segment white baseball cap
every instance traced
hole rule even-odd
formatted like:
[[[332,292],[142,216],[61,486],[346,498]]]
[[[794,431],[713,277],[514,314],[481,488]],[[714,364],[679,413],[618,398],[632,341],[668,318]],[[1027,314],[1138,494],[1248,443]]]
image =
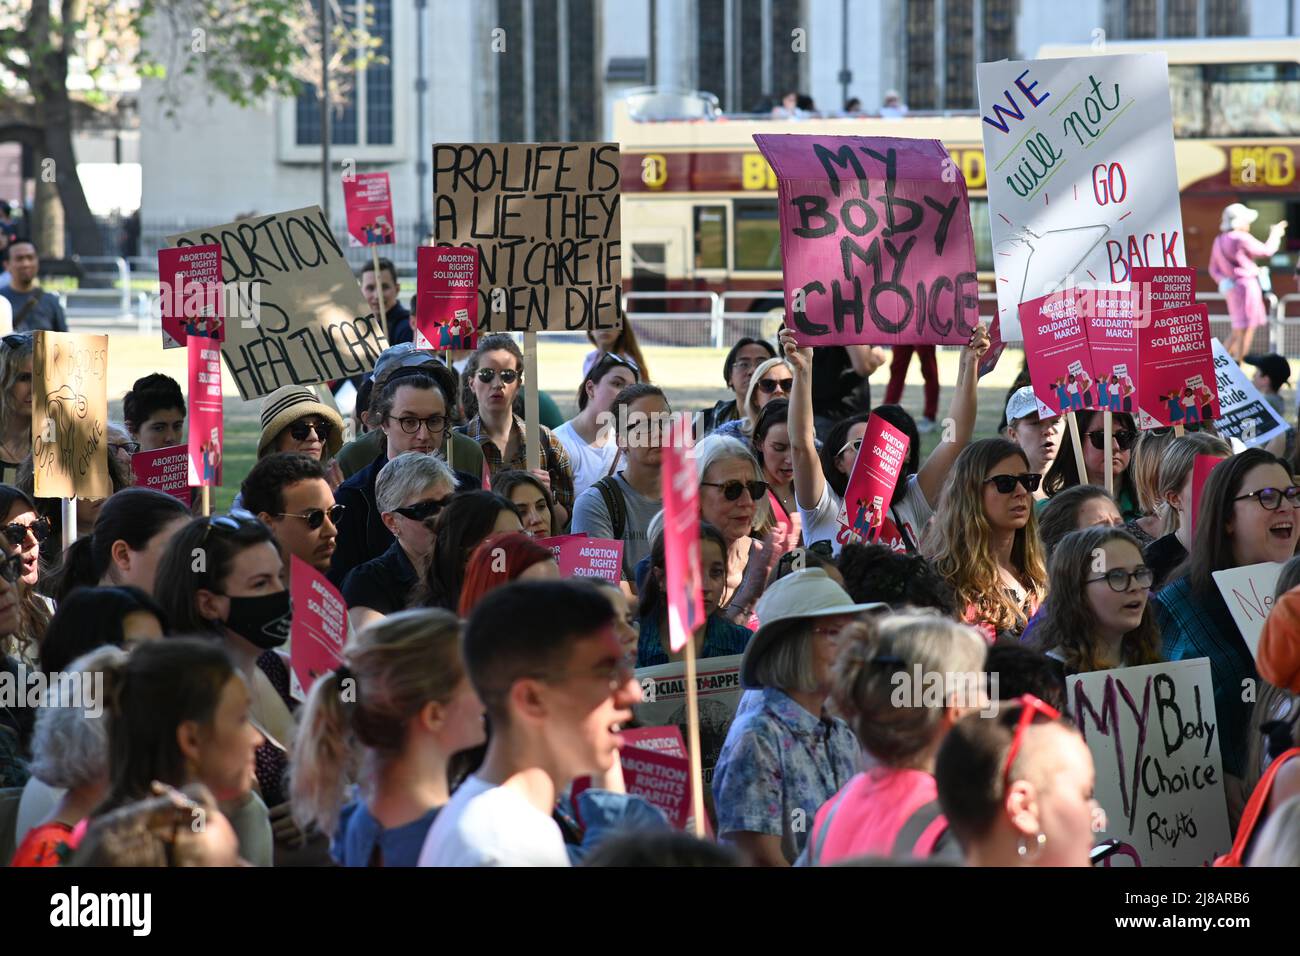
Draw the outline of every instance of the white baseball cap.
[[[1041,406],[1031,386],[1023,386],[1013,393],[1006,406],[1006,419],[1009,425],[1018,420],[1034,416],[1039,419],[1056,417],[1049,409],[1045,409]]]

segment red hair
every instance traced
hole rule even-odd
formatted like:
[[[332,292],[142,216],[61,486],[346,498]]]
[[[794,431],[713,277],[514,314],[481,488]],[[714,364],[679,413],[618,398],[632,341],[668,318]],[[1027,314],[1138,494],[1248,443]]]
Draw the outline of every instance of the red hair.
[[[508,532],[491,535],[478,545],[472,553],[466,565],[460,597],[459,616],[465,619],[484,596],[493,589],[516,579],[531,566],[554,557],[550,548],[540,544],[531,536],[522,532]]]

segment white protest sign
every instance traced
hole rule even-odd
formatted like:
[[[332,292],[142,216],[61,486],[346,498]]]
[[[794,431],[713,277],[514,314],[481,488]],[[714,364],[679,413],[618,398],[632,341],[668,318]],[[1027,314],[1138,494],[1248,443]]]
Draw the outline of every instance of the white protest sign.
[[[741,655],[705,659],[697,662],[697,686],[703,780],[707,791],[715,765],[744,691],[740,679]],[[642,701],[633,708],[641,726],[677,726],[685,735],[687,707],[685,661],[636,669],[636,678],[642,687]]]
[[[1274,593],[1283,564],[1274,562],[1265,562],[1252,565],[1213,572],[1213,576],[1221,594],[1242,636],[1250,650],[1253,658],[1256,654],[1263,626],[1274,603]]]
[[[1231,847],[1223,783],[1218,727],[1208,659],[1199,659],[1093,672],[1067,678],[1067,700],[1075,721],[1092,753],[1096,774],[1096,798],[1106,814],[1106,828],[1095,833],[1098,841],[1115,838],[1127,847],[1141,866],[1206,866]]]
[[[1220,435],[1228,439],[1237,438],[1247,447],[1261,447],[1287,430],[1288,424],[1267,401],[1237,363],[1232,360],[1219,340],[1212,339],[1213,358],[1217,380],[1221,414],[1214,424]]]
[[[977,69],[1001,335],[1004,341],[1021,341],[1018,305],[1066,286],[1127,289],[1131,267],[1185,265],[1166,60],[1161,53],[982,63]]]

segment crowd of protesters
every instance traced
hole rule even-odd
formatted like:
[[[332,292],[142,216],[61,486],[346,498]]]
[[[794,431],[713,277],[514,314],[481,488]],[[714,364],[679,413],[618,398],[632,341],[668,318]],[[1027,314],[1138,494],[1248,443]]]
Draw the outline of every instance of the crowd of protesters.
[[[871,408],[865,378],[886,360],[878,349],[801,349],[792,337],[737,340],[722,362],[727,397],[691,415],[698,481],[703,619],[690,637],[697,659],[738,656],[744,693],[712,770],[707,811],[715,843],[676,835],[653,804],[626,791],[618,757],[643,692],[635,668],[673,664],[661,483],[668,397],[652,380],[633,330],[592,334],[571,420],[540,430],[540,456],[528,459],[522,407],[524,356],[510,335],[485,335],[459,371],[401,336],[407,317],[384,267],[363,276],[368,297],[385,296],[392,340],[360,388],[353,440],[328,395],[291,385],[262,398],[256,456],[230,513],[204,516],[172,496],[130,486],[129,454],[184,443],[186,400],[170,377],[148,374],[127,393],[113,442],[114,494],[79,513],[79,539],[62,549],[58,503],[33,499],[30,462],[32,336],[23,330],[0,339],[0,626],[7,679],[31,673],[96,675],[100,707],[52,694],[41,709],[0,703],[0,848],[14,866],[219,864],[384,866],[697,864],[818,865],[863,858],[997,865],[1086,866],[1096,840],[1096,769],[1064,706],[1067,678],[1110,668],[1208,658],[1232,825],[1260,779],[1268,789],[1252,850],[1260,861],[1289,863],[1284,827],[1300,802],[1300,662],[1300,493],[1293,463],[1261,448],[1235,449],[1206,422],[1197,433],[1139,432],[1130,414],[1115,415],[1108,449],[1099,412],[1078,415],[1081,450],[1024,387],[1007,395],[1002,433],[977,435],[978,367],[990,344],[980,325],[960,352],[942,435],[924,455],[921,435],[939,431],[934,350],[917,349],[927,381],[921,421],[893,402]],[[328,577],[345,597],[351,634],[342,664],[297,694],[286,653],[293,612],[287,577],[294,557]],[[887,512],[893,539],[869,544],[841,527],[844,497],[871,412],[905,432],[911,445]],[[1212,578],[1217,570],[1288,561],[1257,657],[1247,648]],[[564,579],[545,539],[572,532],[624,543],[620,584]],[[897,677],[918,671],[970,677],[937,698],[898,705]],[[163,823],[198,806],[223,821],[206,839],[168,844]],[[897,351],[886,398],[898,401],[911,350]],[[1221,459],[1192,501],[1196,457]]]

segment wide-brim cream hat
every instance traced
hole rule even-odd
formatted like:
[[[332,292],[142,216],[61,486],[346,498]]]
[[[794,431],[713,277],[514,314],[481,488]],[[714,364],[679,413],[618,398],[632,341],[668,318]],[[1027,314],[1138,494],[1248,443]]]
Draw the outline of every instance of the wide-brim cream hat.
[[[325,446],[324,460],[335,457],[342,446],[343,421],[337,410],[319,400],[315,393],[308,387],[299,385],[286,385],[272,392],[264,399],[261,411],[262,430],[257,451],[259,459],[274,450],[270,447],[280,433],[298,419],[311,415],[319,416],[334,425]]]

